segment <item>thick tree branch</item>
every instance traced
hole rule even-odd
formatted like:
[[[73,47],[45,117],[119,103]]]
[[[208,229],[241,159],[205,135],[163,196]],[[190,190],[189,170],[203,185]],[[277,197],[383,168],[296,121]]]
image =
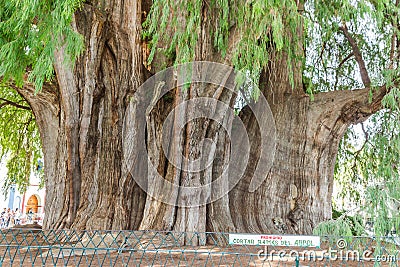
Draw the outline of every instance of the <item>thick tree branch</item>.
[[[370,87],[371,83],[366,66],[359,48],[356,42],[349,32],[347,27],[344,23],[343,26],[338,28],[344,33],[344,34],[351,46],[355,57],[356,62],[358,63],[362,80],[363,83],[365,87]]]
[[[316,94],[314,101],[310,103],[309,112],[309,125],[311,125],[310,131],[315,132],[314,137],[316,143],[322,142],[328,140],[339,142],[350,125],[359,123],[365,121],[373,114],[383,108],[381,101],[388,91],[387,86],[382,86],[373,90],[369,88],[354,90],[333,91]],[[317,128],[312,128],[313,126],[317,125]]]
[[[4,102],[0,104],[0,108],[1,108],[8,105],[14,106],[14,107],[26,110],[31,110],[30,107],[22,105],[6,99],[2,98],[0,98],[1,102],[2,101]]]
[[[17,86],[13,81],[7,82],[7,86],[15,90],[27,101],[29,105],[28,109],[33,111],[34,114],[37,115],[36,113],[41,111],[43,107],[53,110],[53,114],[57,114],[59,109],[58,104],[59,93],[58,88],[58,84],[55,82],[48,82],[44,83],[42,89],[37,92],[33,83],[27,82],[27,78],[26,81],[22,87]]]
[[[382,109],[381,99],[390,91],[385,85],[371,92],[371,88],[367,88],[355,90],[351,90],[335,91],[320,93],[316,95],[313,105],[315,107],[322,106],[325,110],[329,110],[338,112],[338,115],[343,122],[351,124],[355,124],[364,121],[371,115]]]

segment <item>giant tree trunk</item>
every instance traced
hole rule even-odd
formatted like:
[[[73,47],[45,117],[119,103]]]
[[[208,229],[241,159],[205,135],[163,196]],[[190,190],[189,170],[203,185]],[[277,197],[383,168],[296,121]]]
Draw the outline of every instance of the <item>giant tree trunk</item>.
[[[61,47],[55,55],[56,82],[46,84],[38,95],[28,83],[19,92],[28,100],[37,119],[44,150],[46,186],[45,228],[112,229],[149,229],[197,232],[214,231],[309,233],[317,223],[330,218],[334,164],[339,142],[348,125],[365,119],[379,109],[384,90],[377,92],[372,103],[368,103],[368,89],[346,92],[319,93],[312,102],[304,93],[301,78],[302,70],[299,64],[295,65],[294,88],[290,86],[286,57],[271,53],[271,69],[275,74],[262,73],[261,89],[270,107],[275,120],[276,134],[276,150],[266,159],[260,150],[266,128],[262,126],[248,107],[244,107],[239,116],[246,127],[250,143],[250,159],[244,161],[247,166],[245,174],[231,192],[210,202],[214,195],[221,195],[229,186],[229,176],[223,170],[231,151],[229,138],[235,136],[232,126],[234,119],[228,109],[233,107],[237,95],[221,86],[192,84],[187,90],[177,86],[153,105],[154,109],[147,109],[142,96],[137,92],[147,73],[142,63],[146,61],[141,38],[142,1],[129,0],[98,7],[86,4],[74,15],[74,28],[84,36],[86,47],[72,70],[64,61],[65,50]],[[213,48],[210,33],[213,20],[212,12],[205,4],[203,22],[195,55],[197,59],[229,63],[238,37],[233,26],[227,57],[223,59]],[[189,101],[200,97],[218,100],[227,105],[222,108],[210,102],[205,109],[215,119],[195,118],[201,107]],[[221,176],[225,176],[221,183],[203,190],[182,190],[164,186],[156,177],[160,176],[174,185],[187,187],[206,185]],[[272,167],[257,175],[263,184],[256,188],[251,187],[255,166],[273,162]],[[179,111],[171,114],[170,143],[163,147],[163,126],[169,113],[180,107]],[[159,97],[156,85],[148,92],[151,100]],[[191,171],[191,162],[198,162],[201,171]],[[224,86],[229,82],[230,72],[226,77],[220,77]],[[136,118],[143,115],[146,119],[144,125]],[[138,185],[136,179],[144,179],[148,182]],[[192,75],[196,77],[203,75],[194,69]],[[148,2],[142,5],[148,12]],[[187,237],[192,243],[201,242]],[[224,121],[225,129],[218,122]],[[145,128],[145,135],[138,135]],[[211,140],[213,144],[202,140]]]
[[[251,138],[251,156],[245,176],[230,193],[230,207],[236,230],[240,232],[257,232],[311,234],[317,224],[331,218],[332,208],[333,174],[340,141],[350,124],[362,122],[382,107],[380,101],[387,91],[384,87],[374,92],[373,101],[369,103],[370,88],[351,91],[336,91],[316,94],[314,101],[304,93],[300,72],[294,73],[294,88],[290,85],[286,56],[272,57],[270,65],[279,67],[273,69],[273,74],[265,72],[261,75],[261,87],[270,105],[276,125],[276,146],[274,162],[270,171],[265,174],[265,179],[262,185],[254,192],[249,191],[249,180],[259,159],[260,137],[258,124],[250,111],[245,108],[240,115],[242,119],[246,124]]]
[[[20,91],[31,105],[38,122],[45,157],[46,199],[44,228],[129,229],[137,228],[140,222],[145,198],[144,192],[138,187],[127,169],[122,164],[122,134],[123,119],[129,98],[134,94],[135,90],[143,81],[141,30],[142,16],[141,1],[122,1],[118,3],[109,3],[104,6],[86,4],[75,14],[73,23],[74,29],[83,35],[86,47],[72,69],[65,61],[65,51],[63,47],[56,51],[54,63],[57,85],[45,84],[43,91],[35,96],[27,85]],[[52,98],[42,96],[48,93]]]

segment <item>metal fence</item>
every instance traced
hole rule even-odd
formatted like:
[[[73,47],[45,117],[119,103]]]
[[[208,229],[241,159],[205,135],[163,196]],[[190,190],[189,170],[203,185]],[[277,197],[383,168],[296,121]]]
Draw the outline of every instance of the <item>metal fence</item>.
[[[233,244],[226,233],[188,233],[149,231],[88,231],[66,230],[12,229],[5,229],[0,232],[0,266],[399,266],[399,237],[392,237],[320,237],[320,244],[316,247],[287,245],[272,241],[265,245],[250,244],[239,240],[241,244]],[[275,239],[275,235],[268,238]]]

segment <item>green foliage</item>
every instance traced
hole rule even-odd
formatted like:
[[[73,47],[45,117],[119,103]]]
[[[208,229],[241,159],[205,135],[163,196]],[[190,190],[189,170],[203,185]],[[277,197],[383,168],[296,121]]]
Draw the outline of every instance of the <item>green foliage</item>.
[[[332,209],[332,220],[320,223],[314,230],[314,234],[321,236],[327,235],[336,236],[342,236],[346,237],[353,236],[360,236],[365,234],[365,230],[363,226],[363,221],[360,215],[349,216],[347,212]]]
[[[393,230],[400,232],[400,174],[399,170],[400,154],[400,124],[399,126],[400,114],[397,106],[393,101],[398,101],[398,97],[395,96],[399,90],[395,89],[382,101],[385,106],[392,109],[383,110],[372,117],[366,124],[365,131],[366,135],[362,141],[363,144],[361,148],[355,149],[352,145],[355,141],[347,137],[352,133],[351,129],[346,137],[342,142],[341,147],[346,149],[343,149],[339,152],[335,176],[341,187],[342,197],[363,208],[365,216],[374,223],[374,231],[376,235],[382,236]]]
[[[65,63],[72,66],[77,56],[83,51],[83,37],[72,29],[72,16],[82,3],[82,0],[64,0],[56,1],[48,0],[34,1],[0,0],[0,75],[2,83],[0,90],[0,106],[0,145],[2,160],[7,159],[8,177],[3,189],[7,191],[12,184],[17,184],[20,191],[25,191],[32,169],[34,170],[39,158],[42,158],[39,134],[33,114],[31,110],[22,109],[14,105],[6,104],[6,100],[26,107],[30,107],[19,94],[4,85],[11,81],[20,87],[25,81],[27,73],[30,81],[35,83],[36,89],[40,90],[44,82],[52,79],[54,74],[53,66],[55,50],[63,46],[66,52]],[[38,171],[41,176],[43,171]]]
[[[365,157],[367,160],[365,166],[362,170],[362,175],[369,178],[370,184],[365,193],[367,201],[366,205],[368,213],[374,222],[374,229],[378,234],[383,235],[392,230],[400,231],[400,173],[399,169],[400,157],[400,126],[399,124],[400,114],[398,110],[391,110],[384,113],[380,118],[381,122],[377,134],[373,135],[365,150]],[[387,99],[382,102],[386,104]],[[387,98],[391,98],[390,94]]]
[[[349,32],[357,44],[371,81],[371,98],[373,90],[384,85],[391,91],[382,101],[384,109],[373,116],[360,127],[351,127],[345,135],[340,145],[335,168],[335,182],[339,189],[335,205],[342,206],[338,198],[347,204],[344,208],[350,209],[355,206],[360,206],[363,214],[374,222],[374,231],[376,235],[384,235],[392,229],[400,230],[398,222],[399,211],[394,203],[400,200],[398,184],[400,185],[398,165],[400,161],[399,156],[400,105],[399,96],[399,63],[400,56],[397,52],[393,52],[393,40],[400,40],[398,25],[400,11],[395,1],[385,0],[377,0],[369,1],[365,0],[351,1],[306,1],[305,23],[307,32],[305,40],[306,54],[304,69],[304,77],[306,92],[311,95],[321,92],[337,90],[352,90],[365,87],[362,82],[358,63],[355,59],[354,52],[350,44],[340,27],[347,26]],[[337,220],[328,223],[341,225]]]
[[[83,37],[73,30],[71,25],[73,13],[78,9],[83,0],[64,0],[54,1],[50,0],[32,1],[6,0],[0,0],[0,77],[5,81],[12,79],[19,85],[22,85],[28,68],[31,69],[29,76],[30,80],[35,82],[36,89],[40,89],[46,80],[51,80],[53,76],[54,51],[64,45],[67,52],[66,59],[66,63],[72,64],[83,49]]]
[[[43,170],[36,170],[36,165],[38,160],[42,158],[41,146],[39,134],[35,119],[31,110],[20,107],[29,107],[25,100],[16,92],[6,87],[1,87],[0,94],[0,159],[6,160],[6,166],[8,170],[7,177],[3,189],[6,193],[12,184],[18,185],[18,190],[23,192],[29,184],[29,180],[32,170],[37,171],[38,176],[43,177]]]
[[[175,63],[183,63],[195,60],[195,50],[201,29],[203,5],[207,5],[208,10],[213,9],[217,10],[218,17],[213,19],[211,14],[207,15],[212,25],[211,29],[215,47],[224,57],[229,52],[233,53],[232,63],[237,69],[245,73],[249,73],[252,80],[257,83],[262,69],[267,67],[270,51],[285,51],[293,59],[301,53],[294,44],[297,37],[297,29],[301,22],[301,17],[297,11],[296,1],[288,0],[281,1],[243,0],[230,1],[224,0],[215,0],[207,2],[193,0],[185,1],[155,0],[144,26],[145,30],[144,37],[150,40],[151,50],[148,60],[149,65],[158,49],[157,43],[168,44],[167,48],[162,51],[168,56],[174,56]],[[228,51],[228,43],[231,27],[237,28],[240,39],[234,51]],[[290,72],[292,72],[291,62],[288,67]]]

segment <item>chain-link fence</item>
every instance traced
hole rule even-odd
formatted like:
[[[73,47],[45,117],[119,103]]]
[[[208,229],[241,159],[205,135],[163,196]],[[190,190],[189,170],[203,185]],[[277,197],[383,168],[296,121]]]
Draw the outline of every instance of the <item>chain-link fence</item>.
[[[149,231],[88,231],[64,230],[11,229],[0,231],[0,266],[375,266],[399,266],[399,249],[400,241],[398,237],[314,237],[275,235],[255,235],[216,233],[188,233]]]

